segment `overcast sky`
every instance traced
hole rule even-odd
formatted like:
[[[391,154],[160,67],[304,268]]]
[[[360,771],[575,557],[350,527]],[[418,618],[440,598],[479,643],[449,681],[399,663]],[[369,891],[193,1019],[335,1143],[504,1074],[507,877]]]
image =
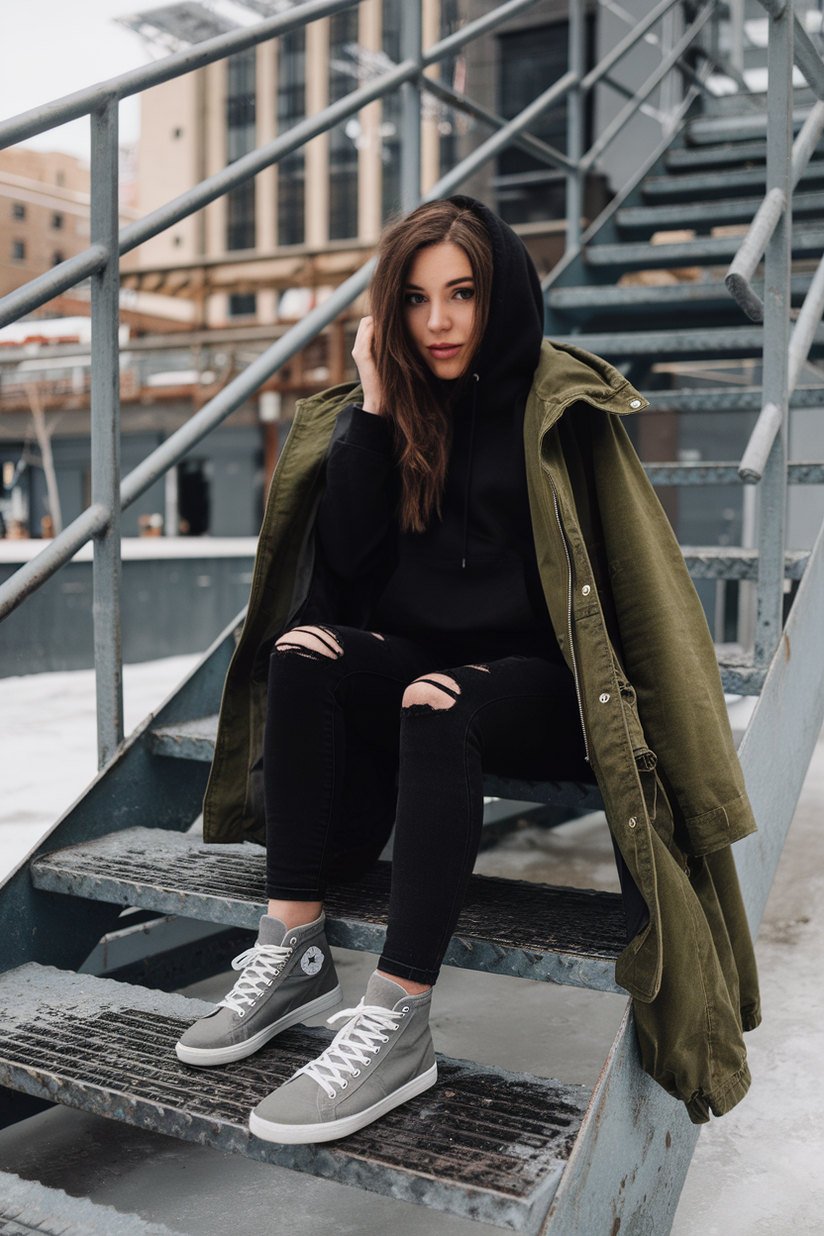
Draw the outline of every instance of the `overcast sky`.
[[[114,23],[117,16],[153,7],[159,0],[131,3],[127,0],[2,0],[2,37],[0,41],[0,119],[4,119],[150,61],[150,57],[139,36]],[[28,140],[25,144],[42,149],[54,149],[88,159],[88,120],[84,118]],[[136,96],[120,103],[120,129],[123,142],[135,141],[139,132],[139,102]]]

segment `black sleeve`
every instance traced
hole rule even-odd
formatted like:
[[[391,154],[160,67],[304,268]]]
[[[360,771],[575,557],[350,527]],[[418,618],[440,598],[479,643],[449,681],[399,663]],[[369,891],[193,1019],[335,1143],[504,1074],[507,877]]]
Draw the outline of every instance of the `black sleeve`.
[[[348,405],[339,415],[327,462],[327,487],[318,512],[317,529],[325,559],[336,574],[347,580],[358,579],[377,565],[383,552],[392,517],[390,486],[393,469],[392,441],[390,427],[382,417],[367,412],[355,405]]]

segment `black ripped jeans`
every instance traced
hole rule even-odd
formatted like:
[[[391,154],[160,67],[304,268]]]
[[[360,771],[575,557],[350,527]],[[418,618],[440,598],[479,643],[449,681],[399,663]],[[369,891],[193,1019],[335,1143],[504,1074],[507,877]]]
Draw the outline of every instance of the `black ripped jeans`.
[[[325,654],[294,645],[276,648],[271,656],[264,761],[267,848],[267,895],[272,899],[322,901],[327,884],[372,864],[396,822],[388,930],[379,968],[390,975],[433,984],[458,918],[479,845],[483,813],[483,772],[535,780],[592,779],[586,762],[573,680],[567,667],[539,658],[512,656],[480,666],[444,666],[435,653],[400,637],[335,626],[324,629]],[[451,693],[441,692],[442,709],[419,703],[402,708],[403,692],[412,681],[437,671],[447,674],[455,686]]]

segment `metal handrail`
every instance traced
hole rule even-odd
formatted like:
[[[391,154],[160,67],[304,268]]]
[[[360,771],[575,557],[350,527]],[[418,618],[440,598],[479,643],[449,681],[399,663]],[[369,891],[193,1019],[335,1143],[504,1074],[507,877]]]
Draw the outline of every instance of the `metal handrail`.
[[[725,278],[727,288],[747,315],[755,322],[763,322],[764,304],[752,287],[750,282],[786,205],[787,198],[784,191],[776,187],[767,193],[757,211]],[[790,185],[794,191],[806,168],[824,129],[824,102],[817,102],[792,145]]]
[[[419,60],[408,60],[299,123],[263,147],[254,150],[150,214],[123,229],[118,236],[120,257],[285,157],[304,144],[402,84],[420,78],[424,68],[448,56],[455,49],[457,34],[445,37],[424,52]],[[30,312],[89,275],[102,269],[107,257],[96,246],[60,264],[0,300],[0,326],[17,319],[23,312]],[[459,30],[460,45],[470,42],[535,4],[538,0],[512,0]],[[99,97],[112,99],[120,88],[130,94],[138,70],[101,84]],[[59,124],[74,115],[67,101],[59,100],[42,110],[58,115]],[[291,29],[297,13],[308,13],[304,20],[316,20],[319,0],[314,0],[290,11]],[[3,132],[35,114],[30,112],[0,125],[0,149]],[[213,48],[204,64],[221,57],[217,49],[229,36],[208,41]],[[276,36],[268,31],[272,22],[265,22],[256,43]],[[191,70],[180,66],[175,73],[167,72],[163,81]],[[337,10],[358,0],[335,0]],[[184,52],[168,60],[185,60]],[[85,98],[99,88],[79,93]],[[248,32],[243,47],[250,46]]]
[[[715,7],[715,0],[709,0],[682,37],[635,94],[628,104],[618,113],[590,149],[582,158],[579,165],[582,170],[588,170],[611,142],[626,125],[648,96],[661,82],[666,75],[675,65],[709,19]]]
[[[37,307],[85,277],[92,276],[92,506],[0,588],[0,619],[64,565],[87,540],[95,539],[95,664],[98,671],[98,734],[101,767],[113,753],[123,734],[119,618],[119,514],[324,328],[366,288],[374,267],[374,258],[258,358],[124,479],[119,487],[119,411],[116,338],[118,270],[115,254],[125,253],[183,219],[389,92],[402,90],[402,124],[410,140],[404,143],[402,177],[405,210],[417,201],[415,118],[419,90],[455,94],[424,76],[424,69],[533,5],[537,0],[510,0],[423,51],[416,3],[404,7],[403,62],[143,218],[118,232],[113,192],[116,182],[118,100],[356,4],[358,0],[311,0],[277,17],[215,39],[14,118],[0,125],[0,148],[84,114],[91,114],[93,194],[91,247],[0,301],[0,325]],[[575,41],[570,63],[576,66],[509,122],[458,96],[449,101],[492,124],[498,130],[436,184],[426,196],[428,200],[448,194],[501,150],[515,141],[544,162],[563,167],[568,177],[568,208],[580,206],[583,176],[596,154],[585,164],[573,140],[571,159],[524,132],[539,114],[570,94],[570,122],[574,131],[584,97],[678,0],[663,0],[592,70],[582,77],[582,21],[570,22]],[[677,62],[712,12],[712,0],[665,59],[621,116],[621,126]]]
[[[118,101],[289,32],[306,24],[355,5],[360,0],[306,0],[303,4],[254,25],[209,39],[143,67],[129,71],[8,119],[0,124],[0,150],[69,121],[92,113],[111,101]]]

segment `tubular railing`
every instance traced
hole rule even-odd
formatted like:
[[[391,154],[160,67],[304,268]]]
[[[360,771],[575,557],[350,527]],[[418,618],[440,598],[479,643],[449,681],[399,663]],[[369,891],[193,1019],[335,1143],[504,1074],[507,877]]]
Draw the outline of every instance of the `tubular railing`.
[[[754,667],[766,667],[776,649],[782,628],[784,585],[784,532],[787,474],[786,458],[788,409],[824,310],[824,257],[820,262],[790,335],[790,302],[792,195],[824,130],[824,64],[791,3],[781,0],[760,0],[770,16],[768,54],[767,173],[766,193],[726,275],[726,287],[751,320],[764,323],[762,407],[737,471],[745,484],[760,484],[759,557]],[[818,100],[792,143],[793,109],[792,64],[797,65]],[[764,301],[756,294],[750,282],[764,257]]]
[[[185,218],[390,91],[401,91],[401,205],[407,211],[420,201],[420,93],[424,89],[492,126],[495,132],[437,182],[426,195],[427,201],[450,193],[491,158],[513,143],[567,175],[567,251],[579,248],[585,173],[669,72],[693,72],[682,59],[714,11],[710,0],[590,150],[583,152],[585,98],[667,13],[671,13],[682,0],[662,0],[591,70],[585,73],[585,29],[583,0],[570,2],[569,71],[512,119],[505,120],[424,74],[424,69],[532,6],[537,0],[510,0],[423,51],[420,0],[405,0],[402,11],[401,63],[117,233],[118,101],[356,4],[358,0],[310,0],[280,15],[244,29],[214,38],[147,66],[106,81],[0,124],[0,149],[86,114],[91,117],[91,243],[89,248],[0,300],[0,326],[22,316],[90,276],[92,284],[91,409],[92,459],[92,505],[0,588],[0,619],[13,610],[67,562],[84,543],[94,540],[94,626],[99,766],[110,761],[123,737],[120,620],[120,513],[306,345],[366,288],[374,267],[373,258],[253,362],[120,482],[119,458],[118,257]],[[568,99],[568,152],[564,154],[526,132],[538,116],[564,99]]]

